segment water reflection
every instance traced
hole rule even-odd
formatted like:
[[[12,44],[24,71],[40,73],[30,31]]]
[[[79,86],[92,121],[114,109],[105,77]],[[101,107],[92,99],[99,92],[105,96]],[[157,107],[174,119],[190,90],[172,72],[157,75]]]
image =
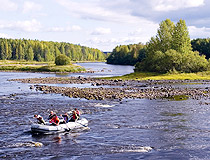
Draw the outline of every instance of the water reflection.
[[[124,65],[125,66],[119,65],[113,65],[100,62],[96,63],[77,63],[77,64],[82,66],[93,71],[95,71],[95,73],[93,74],[89,73],[89,74],[86,75],[88,76],[101,77],[118,76],[124,75],[126,74],[133,73],[134,71],[134,66]]]

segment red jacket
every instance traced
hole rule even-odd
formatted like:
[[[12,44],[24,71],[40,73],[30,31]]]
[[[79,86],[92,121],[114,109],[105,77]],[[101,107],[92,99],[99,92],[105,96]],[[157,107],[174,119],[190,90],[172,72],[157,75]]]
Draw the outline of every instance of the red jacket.
[[[79,117],[80,115],[80,111],[78,110],[76,110],[76,113]]]
[[[58,125],[60,121],[58,117],[59,116],[54,116],[50,121],[50,123],[56,123],[54,124]]]

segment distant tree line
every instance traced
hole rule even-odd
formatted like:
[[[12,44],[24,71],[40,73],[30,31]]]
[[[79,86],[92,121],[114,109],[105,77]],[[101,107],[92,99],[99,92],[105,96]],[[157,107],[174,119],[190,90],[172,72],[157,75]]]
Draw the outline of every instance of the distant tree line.
[[[151,38],[151,40],[140,48],[137,49],[136,52],[138,56],[131,56],[133,49],[129,50],[129,44],[127,47],[123,46],[116,47],[107,59],[107,62],[111,58],[113,64],[131,64],[131,65],[135,64],[135,71],[144,71],[164,73],[171,71],[188,72],[193,72],[204,71],[208,69],[209,63],[205,57],[206,54],[208,58],[210,55],[210,49],[208,46],[210,41],[203,43],[207,40],[202,40],[192,41],[192,45],[185,21],[180,19],[175,25],[170,19],[165,19],[167,20],[161,22],[156,36]],[[199,52],[202,51],[201,53],[205,55],[200,55]]]
[[[62,42],[42,41],[35,40],[17,39],[10,39],[0,38],[0,59],[3,60],[17,60],[38,61],[54,61],[57,56],[61,54],[63,54],[70,58],[73,61],[98,61],[105,60],[106,56],[104,53],[97,49],[87,47],[78,45],[76,45],[69,43]]]
[[[207,60],[208,59],[210,58],[210,38],[202,38],[204,39],[199,38],[197,39],[195,39],[191,41],[193,51],[197,51],[201,54],[206,56]]]
[[[107,59],[107,63],[110,64],[130,65],[133,65],[137,63],[137,62],[142,60],[145,56],[145,45],[144,45],[141,43],[138,44],[122,45],[121,45],[114,48],[112,52]]]

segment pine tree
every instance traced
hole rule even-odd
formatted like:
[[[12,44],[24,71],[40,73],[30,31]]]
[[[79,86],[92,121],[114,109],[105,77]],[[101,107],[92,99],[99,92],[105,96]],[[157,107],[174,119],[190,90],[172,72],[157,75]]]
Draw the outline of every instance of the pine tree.
[[[26,56],[26,60],[32,61],[34,59],[34,55],[33,48],[30,46],[28,49]]]
[[[8,55],[7,53],[7,59],[10,60],[12,56],[12,48],[10,43],[8,43],[8,53],[7,51]]]
[[[0,48],[0,59],[5,60],[6,58],[6,53],[5,46],[3,41],[1,41]]]
[[[19,43],[17,49],[16,47],[16,51],[18,58],[17,56],[18,60],[23,60],[24,58],[24,54],[22,46],[20,42]]]
[[[61,53],[57,46],[55,46],[55,57],[59,56]]]
[[[61,54],[65,54],[65,49],[63,43],[60,48],[60,52]]]

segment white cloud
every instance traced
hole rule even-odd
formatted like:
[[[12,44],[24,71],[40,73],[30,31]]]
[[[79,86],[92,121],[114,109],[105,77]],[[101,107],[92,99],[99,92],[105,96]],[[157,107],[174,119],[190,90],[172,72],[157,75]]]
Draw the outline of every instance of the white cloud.
[[[25,1],[23,5],[23,13],[26,13],[34,11],[38,11],[42,9],[42,6],[39,4],[37,4],[31,1]]]
[[[85,2],[84,0],[82,3],[78,1],[76,2],[72,0],[56,0],[58,4],[59,4],[68,10],[69,14],[79,18],[87,20],[87,19],[91,19],[95,20],[111,22],[115,22],[120,23],[118,22],[129,23],[135,23],[140,21],[138,20],[143,20],[138,17],[134,16],[131,15],[129,7],[122,6],[124,2],[126,5],[129,1],[126,0],[122,1],[123,3],[120,3],[121,1],[118,1],[114,3],[109,3],[105,5],[109,5],[110,6],[106,6],[103,4],[107,1],[92,0],[92,1]],[[115,6],[117,6],[117,8],[112,8]]]
[[[99,48],[104,51],[112,51],[117,45],[121,45],[136,44],[140,42],[145,43],[147,41],[147,37],[146,39],[143,37],[122,37],[118,38],[120,37],[106,38],[98,37],[95,37],[87,39],[84,43],[85,43],[84,45],[90,46],[94,48]]]
[[[97,28],[96,27],[95,31],[94,31],[90,34],[95,35],[101,35],[110,34],[111,33],[111,29],[110,28],[106,28],[101,27]]]
[[[205,5],[204,0],[188,0],[184,3],[182,4],[186,4],[186,8],[195,7],[199,7],[204,5],[204,3]]]
[[[41,23],[34,19],[30,20],[32,21],[23,21],[9,22],[1,21],[0,24],[0,29],[7,29],[19,31],[30,32],[36,32],[40,31],[41,27]]]
[[[116,45],[122,45],[135,44],[140,42],[144,42],[144,43],[148,40],[143,38],[144,37],[129,37],[113,38],[108,38],[110,39],[104,38],[95,37],[88,39],[86,43],[89,43],[96,46],[98,45],[105,46],[112,46],[113,49]]]
[[[71,28],[72,31],[80,31],[82,28],[81,27],[77,25],[73,25]]]
[[[143,29],[141,28],[139,28],[134,31],[129,33],[130,36],[140,35],[143,34]]]
[[[153,0],[152,2],[154,10],[159,11],[170,11],[182,9],[187,8],[195,7],[199,7],[204,5],[204,0],[161,0],[157,1]]]
[[[81,27],[77,25],[72,25],[74,26],[62,27],[53,27],[48,29],[47,31],[52,32],[67,32],[80,31],[81,29]]]
[[[89,2],[83,2],[81,3],[70,0],[56,0],[58,4],[59,4],[68,9],[69,11],[70,12],[75,15],[83,17],[83,16],[87,15],[92,16],[101,15],[105,14],[104,15],[110,14],[107,12],[102,8],[97,5],[97,3],[91,2],[93,3]]]
[[[17,10],[18,6],[17,4],[10,0],[0,0],[0,10],[3,11],[13,11]]]
[[[188,27],[190,36],[196,38],[194,37],[205,38],[210,37],[210,28],[209,28],[204,27],[198,28],[194,26],[190,26]]]
[[[3,33],[0,33],[0,38],[13,38],[7,34]]]

